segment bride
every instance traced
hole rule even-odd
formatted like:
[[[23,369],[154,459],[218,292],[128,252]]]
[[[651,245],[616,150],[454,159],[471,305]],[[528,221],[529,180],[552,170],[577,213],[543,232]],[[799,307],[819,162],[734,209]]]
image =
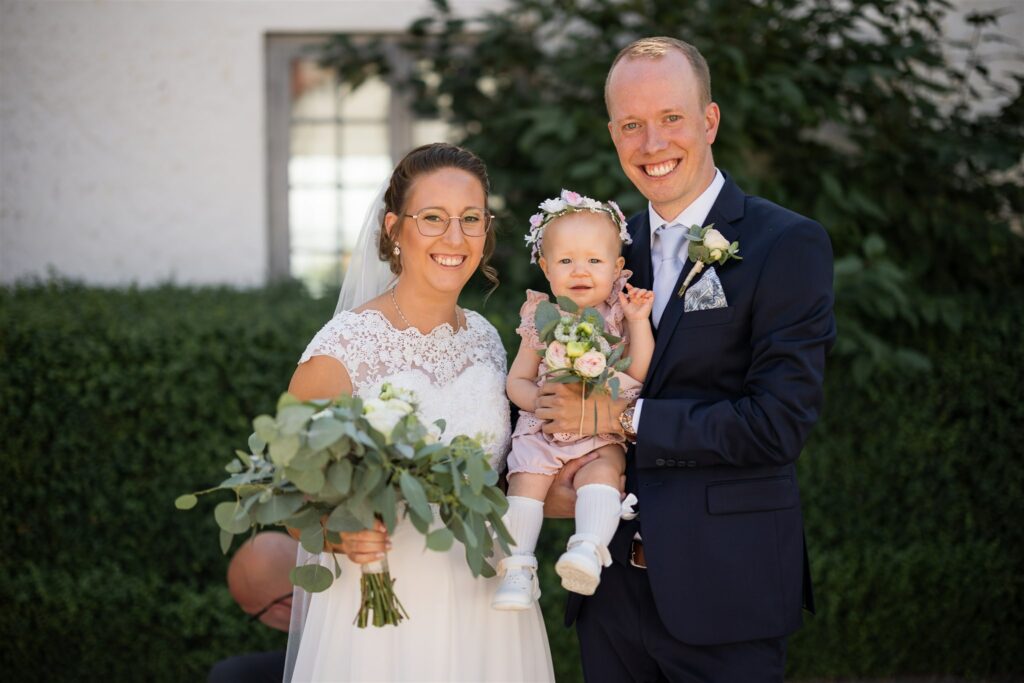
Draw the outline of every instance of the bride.
[[[487,263],[496,243],[487,206],[488,180],[483,162],[469,151],[439,142],[412,150],[395,168],[383,198],[371,208],[345,280],[338,312],[308,344],[288,389],[301,399],[334,397],[343,393],[374,398],[385,381],[416,392],[426,422],[441,418],[446,421],[445,439],[463,433],[480,438],[496,469],[502,469],[509,444],[509,406],[504,392],[507,357],[495,329],[479,314],[456,306],[461,290],[477,268],[496,283],[495,271]],[[492,611],[489,604],[498,579],[473,578],[458,542],[447,553],[426,550],[424,539],[408,521],[401,521],[390,539],[380,529],[341,534],[342,542],[315,557],[300,558],[334,567],[328,552],[336,552],[343,574],[323,593],[296,595],[285,680],[296,681],[553,681],[550,653],[539,607],[525,612]],[[397,626],[357,628],[352,624],[359,606],[360,564],[381,560],[385,552],[397,594],[410,617]]]

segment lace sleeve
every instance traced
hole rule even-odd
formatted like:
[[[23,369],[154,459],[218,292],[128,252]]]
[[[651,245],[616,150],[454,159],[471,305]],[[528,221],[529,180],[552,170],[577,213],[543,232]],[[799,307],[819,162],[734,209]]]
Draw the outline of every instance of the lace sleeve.
[[[539,339],[537,330],[535,324],[535,317],[538,304],[543,301],[550,301],[549,296],[545,293],[529,290],[526,291],[527,299],[522,306],[520,312],[521,319],[520,324],[515,331],[531,348],[538,349],[543,349],[544,345]]]
[[[324,325],[317,333],[309,343],[297,363],[301,364],[316,356],[327,356],[333,358],[341,363],[351,377],[360,364],[358,356],[354,357],[347,342],[346,321],[347,311],[338,314]]]

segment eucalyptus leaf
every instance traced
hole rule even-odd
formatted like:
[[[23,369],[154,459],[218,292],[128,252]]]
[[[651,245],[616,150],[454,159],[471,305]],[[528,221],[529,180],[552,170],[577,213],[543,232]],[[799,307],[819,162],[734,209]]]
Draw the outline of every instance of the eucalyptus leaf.
[[[375,510],[380,516],[382,521],[387,529],[388,533],[393,533],[397,523],[397,495],[393,486],[388,485],[381,488],[376,494],[373,501]]]
[[[277,426],[273,418],[267,415],[260,415],[254,419],[252,424],[256,438],[266,443],[273,441],[278,435]],[[250,436],[250,444],[252,440]]]
[[[198,502],[198,498],[192,494],[185,494],[176,498],[174,502],[175,507],[180,510],[188,510],[194,508]]]
[[[472,511],[482,514],[488,514],[491,510],[490,503],[480,494],[473,493],[472,491],[465,491],[459,501]]]
[[[350,499],[347,506],[351,514],[360,521],[363,529],[370,529],[374,528],[376,522],[376,518],[372,503],[364,497],[355,497]]]
[[[442,552],[447,551],[452,545],[454,541],[454,537],[451,531],[446,528],[439,528],[429,533],[426,538],[426,544],[429,549]]]
[[[275,409],[280,413],[285,407],[301,404],[303,402],[298,397],[288,392],[284,392],[279,398]]]
[[[419,533],[425,535],[429,532],[432,519],[422,517],[414,512],[410,509],[407,509],[407,517]]]
[[[328,530],[339,532],[350,532],[361,531],[368,528],[364,523],[357,518],[345,507],[341,506],[334,509],[328,517],[325,525]]]
[[[300,469],[289,467],[285,467],[285,476],[300,490],[308,494],[314,494],[318,493],[325,483],[325,478],[323,472],[318,469]]]
[[[301,493],[285,493],[271,496],[270,500],[259,504],[252,513],[258,523],[264,525],[271,525],[280,523],[293,515],[303,506],[305,499]]]
[[[279,409],[276,420],[279,429],[282,434],[289,435],[296,435],[305,427],[306,423],[317,411],[316,407],[300,404],[295,404]]]
[[[242,466],[247,469],[253,467],[253,462],[250,454],[242,450],[236,449],[235,454]]]
[[[241,517],[238,514],[244,512],[238,501],[226,501],[217,505],[214,510],[215,519],[222,530],[234,534],[238,534],[243,533],[249,529],[251,525],[246,515]]]
[[[499,516],[504,514],[509,505],[507,497],[497,487],[489,486],[483,492],[485,498],[490,501],[494,510]]]
[[[222,553],[226,555],[229,551],[234,537],[234,534],[221,529],[219,535],[219,542]]]
[[[456,538],[466,546],[475,547],[478,543],[476,535],[466,523],[462,516],[458,514],[453,514],[448,526],[452,531]]]
[[[559,308],[569,314],[576,314],[579,310],[578,305],[569,298],[564,296],[559,296],[556,300]]]
[[[308,552],[312,554],[318,554],[324,550],[324,528],[318,523],[302,529],[300,537],[300,542],[303,548]]]
[[[343,495],[348,494],[351,487],[353,468],[351,461],[347,459],[344,459],[331,465],[327,471],[327,479],[336,490]]]
[[[258,455],[262,453],[266,446],[266,441],[254,432],[248,437],[248,445],[252,454]]]
[[[535,327],[539,331],[549,328],[553,330],[560,320],[560,314],[556,307],[549,301],[540,301],[537,306],[534,317]],[[540,333],[540,338],[542,339],[546,336]]]
[[[428,520],[432,517],[424,490],[420,482],[407,471],[403,470],[399,478],[399,484],[404,498],[412,510],[418,516]]]
[[[237,459],[233,459],[226,464],[224,469],[228,472],[235,474],[239,473],[243,471],[243,466]]]
[[[475,494],[479,495],[485,483],[485,471],[487,464],[482,457],[473,457],[467,459],[466,466],[466,472],[470,489]]]
[[[289,436],[285,436],[269,442],[269,452],[271,459],[276,465],[283,466],[287,466],[298,451],[301,443],[298,435],[293,434]]]
[[[345,435],[345,431],[342,423],[331,417],[323,417],[311,421],[307,440],[309,447],[314,450],[319,450],[327,448],[335,443]]]
[[[330,570],[318,564],[308,564],[293,568],[290,573],[289,576],[293,584],[311,593],[317,593],[326,590],[333,582],[332,574]]]
[[[362,468],[362,476],[358,476],[356,480],[358,485],[356,491],[364,496],[370,494],[377,485],[383,479],[383,469],[379,466],[372,466],[368,465]]]
[[[483,570],[484,560],[483,555],[472,546],[467,545],[465,551],[467,563],[474,577],[478,577],[481,576]]]

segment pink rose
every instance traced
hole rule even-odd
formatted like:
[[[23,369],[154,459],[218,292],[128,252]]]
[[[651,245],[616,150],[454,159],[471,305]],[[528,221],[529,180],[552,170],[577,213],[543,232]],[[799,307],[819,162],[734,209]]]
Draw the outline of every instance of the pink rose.
[[[569,190],[563,189],[561,193],[561,198],[571,206],[578,206],[582,200],[582,196],[575,192]]]
[[[606,359],[603,354],[596,350],[592,350],[586,352],[575,360],[573,367],[578,374],[584,377],[593,378],[599,376],[604,370],[606,366]]]
[[[529,223],[533,227],[539,227],[543,220],[543,214],[537,214],[531,215]]]
[[[544,358],[546,365],[551,369],[559,369],[568,368],[570,365],[565,345],[557,341],[552,341],[547,347]]]

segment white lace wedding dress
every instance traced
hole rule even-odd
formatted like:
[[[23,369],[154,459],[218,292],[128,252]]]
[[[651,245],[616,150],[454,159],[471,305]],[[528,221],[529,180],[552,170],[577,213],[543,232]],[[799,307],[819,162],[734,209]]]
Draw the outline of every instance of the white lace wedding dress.
[[[446,553],[426,550],[424,539],[408,521],[401,521],[393,534],[388,560],[397,595],[410,617],[397,626],[357,628],[352,623],[359,607],[360,568],[341,555],[337,555],[343,574],[328,590],[311,596],[291,681],[473,681],[553,681],[553,670],[544,624],[538,607],[522,612],[495,611],[489,604],[498,579],[473,578],[458,542]],[[359,313],[344,311],[335,316],[312,340],[299,363],[319,354],[340,360],[350,375],[354,394],[366,398],[375,397],[384,381],[416,392],[425,421],[446,420],[445,440],[461,433],[480,437],[496,468],[503,466],[510,440],[509,407],[505,394],[506,358],[497,332],[482,316],[466,310],[466,328],[455,332],[447,323],[424,335],[414,328],[397,331],[381,313],[369,310]],[[331,557],[323,553],[320,563],[333,569]]]

